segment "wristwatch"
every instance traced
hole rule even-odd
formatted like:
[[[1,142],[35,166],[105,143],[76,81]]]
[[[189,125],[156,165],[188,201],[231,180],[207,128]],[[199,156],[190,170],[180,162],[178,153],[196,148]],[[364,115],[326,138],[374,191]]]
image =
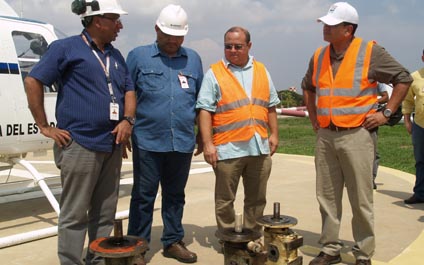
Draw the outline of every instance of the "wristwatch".
[[[385,109],[384,109],[383,113],[384,117],[389,118],[390,118],[392,114],[392,110],[387,108]]]
[[[127,122],[131,125],[134,125],[135,121],[135,118],[133,117],[128,116],[124,116],[123,120],[129,121]]]

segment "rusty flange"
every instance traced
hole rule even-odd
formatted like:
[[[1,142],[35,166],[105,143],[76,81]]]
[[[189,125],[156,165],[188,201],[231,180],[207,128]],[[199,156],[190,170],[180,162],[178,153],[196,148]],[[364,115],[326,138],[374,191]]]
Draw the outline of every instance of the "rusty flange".
[[[145,252],[147,249],[147,242],[143,239],[133,236],[125,236],[122,238],[111,237],[105,238],[105,237],[94,240],[90,245],[90,250],[95,253],[102,257],[107,258],[117,258],[133,256]]]

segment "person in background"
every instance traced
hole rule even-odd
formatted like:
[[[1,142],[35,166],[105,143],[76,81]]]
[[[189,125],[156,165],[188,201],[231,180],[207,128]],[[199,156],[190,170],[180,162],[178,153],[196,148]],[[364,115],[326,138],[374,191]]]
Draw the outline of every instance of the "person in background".
[[[134,183],[131,199],[129,217],[128,234],[145,238],[150,243],[154,204],[160,183],[162,194],[162,218],[164,227],[161,240],[163,245],[164,256],[174,258],[181,262],[192,263],[197,261],[197,255],[187,249],[183,241],[184,231],[182,220],[185,201],[185,190],[196,140],[194,128],[196,116],[195,104],[203,77],[202,60],[194,50],[182,46],[184,38],[188,31],[187,14],[181,6],[170,4],[163,8],[155,24],[156,41],[152,44],[135,48],[128,54],[127,62],[131,76],[135,84],[137,100],[136,122],[134,127],[132,140],[133,148]],[[199,144],[197,152],[202,153],[202,148]]]
[[[123,27],[119,16],[127,14],[116,0],[98,0],[94,2],[74,1],[72,5],[72,11],[80,16],[84,29],[81,34],[52,42],[45,54],[25,79],[25,86],[30,110],[42,134],[55,140],[54,155],[56,164],[60,171],[62,186],[58,231],[58,255],[61,265],[80,265],[87,231],[89,243],[100,237],[109,237],[112,230],[118,198],[119,183],[124,145],[129,143],[136,106],[134,88],[125,61],[120,52],[111,45]],[[49,86],[55,82],[59,84],[56,108],[57,127],[49,127],[43,103],[44,95],[43,85]],[[102,260],[87,250],[85,264],[99,264]]]
[[[378,83],[377,90],[377,95],[379,96],[377,100],[378,104],[378,109],[384,110],[383,109],[387,102],[388,102],[389,96],[387,88],[388,85],[382,83]],[[375,137],[375,155],[373,167],[373,189],[377,189],[377,185],[376,185],[375,181],[377,174],[379,165],[380,157],[377,146],[378,144],[378,128],[380,127],[376,127],[375,132],[376,130]]]
[[[409,89],[408,93],[403,102],[402,107],[402,112],[404,116],[404,123],[408,133],[412,135],[412,141],[415,161],[416,175],[416,179],[412,196],[404,200],[404,204],[411,204],[424,203],[424,68],[422,68],[412,73],[412,76],[414,80]],[[422,60],[424,63],[424,51],[423,49]],[[414,111],[413,122],[411,115]]]
[[[315,150],[316,184],[316,193],[322,220],[322,230],[319,242],[322,246],[321,251],[309,264],[314,265],[323,265],[339,263],[341,259],[340,253],[343,246],[339,236],[342,213],[342,198],[345,185],[353,213],[352,230],[354,241],[353,252],[357,265],[369,265],[375,250],[373,195],[372,171],[375,154],[375,128],[386,123],[394,111],[398,108],[406,94],[412,79],[408,71],[401,65],[383,48],[372,41],[367,41],[354,36],[360,19],[355,8],[346,2],[338,2],[330,6],[328,13],[317,20],[323,23],[323,37],[330,45],[316,50],[310,61],[309,66],[302,83],[306,104],[313,129],[317,134]],[[377,82],[393,83],[393,93],[384,110],[377,113]]]
[[[276,106],[280,101],[270,76],[264,65],[253,58],[249,53],[252,44],[249,31],[241,27],[232,27],[224,34],[224,50],[225,58],[211,66],[205,75],[196,106],[199,111],[199,121],[204,150],[204,157],[207,163],[212,165],[216,176],[215,193],[215,212],[218,229],[234,228],[235,220],[234,200],[241,175],[245,193],[243,215],[245,228],[261,231],[261,227],[256,223],[256,219],[263,216],[263,212],[266,205],[266,189],[271,170],[272,162],[271,158],[278,146],[278,128]]]

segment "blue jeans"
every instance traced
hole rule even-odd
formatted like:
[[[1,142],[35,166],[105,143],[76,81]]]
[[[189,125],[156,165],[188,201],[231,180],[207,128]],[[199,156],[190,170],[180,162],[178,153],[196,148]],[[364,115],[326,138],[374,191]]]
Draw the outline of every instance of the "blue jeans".
[[[416,161],[415,165],[416,169],[416,180],[415,185],[413,189],[414,194],[418,199],[424,200],[424,128],[421,127],[414,123],[413,122],[412,133],[412,141],[414,153],[415,161]]]
[[[144,238],[149,242],[151,238],[151,230],[155,200],[158,190],[159,183],[161,184],[162,196],[162,208],[163,233],[161,239],[164,248],[183,239],[184,235],[184,230],[182,224],[183,210],[185,203],[185,194],[184,190],[187,182],[192,158],[192,153],[169,152],[152,152],[140,149],[135,146],[133,149],[134,184],[133,185],[129,216],[128,234]]]

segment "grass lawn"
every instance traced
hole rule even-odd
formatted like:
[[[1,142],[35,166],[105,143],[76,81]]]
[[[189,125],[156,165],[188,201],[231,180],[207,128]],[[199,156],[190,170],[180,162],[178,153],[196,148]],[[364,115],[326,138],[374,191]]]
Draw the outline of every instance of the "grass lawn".
[[[413,150],[410,136],[407,132],[403,124],[399,124],[392,127],[388,126],[380,126],[378,134],[378,150],[380,154],[380,165],[396,169],[413,174],[415,174],[415,161],[413,155]],[[314,156],[315,138],[316,138],[311,126],[308,118],[299,118],[293,117],[289,118],[279,119],[279,128],[280,144],[277,152],[282,153]]]

